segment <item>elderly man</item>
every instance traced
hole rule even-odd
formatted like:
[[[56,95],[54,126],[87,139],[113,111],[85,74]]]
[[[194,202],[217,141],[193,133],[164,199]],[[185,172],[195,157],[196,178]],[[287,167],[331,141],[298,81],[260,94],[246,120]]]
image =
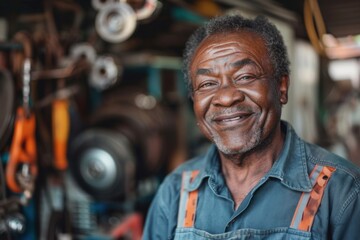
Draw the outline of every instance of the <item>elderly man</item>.
[[[204,156],[200,156],[186,162],[169,175],[160,187],[149,211],[144,232],[144,239],[186,239],[190,240],[215,239],[360,239],[360,170],[349,162],[317,146],[305,142],[299,138],[289,124],[280,120],[282,107],[288,100],[289,74],[289,63],[286,50],[281,36],[277,29],[262,16],[253,20],[235,16],[222,16],[214,19],[196,31],[187,43],[184,57],[185,75],[194,104],[194,109],[198,125],[204,135],[214,143]]]

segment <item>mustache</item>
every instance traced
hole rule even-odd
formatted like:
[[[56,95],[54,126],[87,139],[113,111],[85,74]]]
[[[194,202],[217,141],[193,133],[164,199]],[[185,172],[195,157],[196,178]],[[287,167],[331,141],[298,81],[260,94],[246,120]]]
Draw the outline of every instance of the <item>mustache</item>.
[[[251,107],[247,106],[235,106],[237,107],[226,108],[217,110],[217,111],[206,114],[206,119],[211,120],[219,116],[231,114],[241,112],[247,114],[256,113],[257,111],[257,110]]]

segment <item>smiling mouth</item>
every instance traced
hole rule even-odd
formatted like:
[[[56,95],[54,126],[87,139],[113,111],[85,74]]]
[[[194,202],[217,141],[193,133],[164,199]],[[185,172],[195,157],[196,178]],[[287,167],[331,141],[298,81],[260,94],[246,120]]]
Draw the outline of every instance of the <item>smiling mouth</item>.
[[[241,113],[237,113],[221,115],[217,116],[213,118],[213,121],[219,124],[227,124],[236,123],[240,123],[245,120],[252,116],[252,113],[246,112],[247,113],[242,112]]]
[[[235,117],[221,120],[218,122],[228,122],[237,121],[242,119],[246,117],[244,116],[237,116],[239,117]]]

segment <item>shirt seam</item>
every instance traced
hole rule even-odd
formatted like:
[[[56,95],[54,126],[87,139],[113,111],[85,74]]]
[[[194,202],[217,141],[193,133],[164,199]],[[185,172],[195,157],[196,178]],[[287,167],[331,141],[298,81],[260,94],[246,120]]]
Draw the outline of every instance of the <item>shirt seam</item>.
[[[348,198],[347,198],[342,206],[338,215],[335,219],[335,224],[338,225],[341,223],[341,220],[346,210],[350,205],[352,201],[354,201],[359,193],[359,189],[357,188],[355,188]]]

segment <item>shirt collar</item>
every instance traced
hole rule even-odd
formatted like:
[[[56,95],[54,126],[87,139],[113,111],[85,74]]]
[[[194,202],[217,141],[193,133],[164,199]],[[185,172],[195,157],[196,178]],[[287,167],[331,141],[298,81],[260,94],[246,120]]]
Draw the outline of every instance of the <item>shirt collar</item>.
[[[294,190],[301,191],[310,192],[312,188],[311,182],[308,174],[306,157],[305,144],[297,135],[292,127],[288,122],[282,121],[281,124],[282,127],[285,131],[286,135],[283,148],[278,158],[271,169],[266,176],[279,178],[283,184],[288,187]]]
[[[304,142],[299,138],[289,123],[282,121],[281,124],[286,134],[284,145],[279,157],[274,163],[272,167],[265,177],[267,178],[271,177],[278,178],[284,185],[293,190],[309,192],[311,191],[312,187],[308,173],[307,168],[305,146]],[[211,145],[204,158],[203,164],[198,175],[191,183],[188,190],[192,191],[198,188],[204,179],[210,177],[216,180],[222,176],[218,151],[215,145]]]

